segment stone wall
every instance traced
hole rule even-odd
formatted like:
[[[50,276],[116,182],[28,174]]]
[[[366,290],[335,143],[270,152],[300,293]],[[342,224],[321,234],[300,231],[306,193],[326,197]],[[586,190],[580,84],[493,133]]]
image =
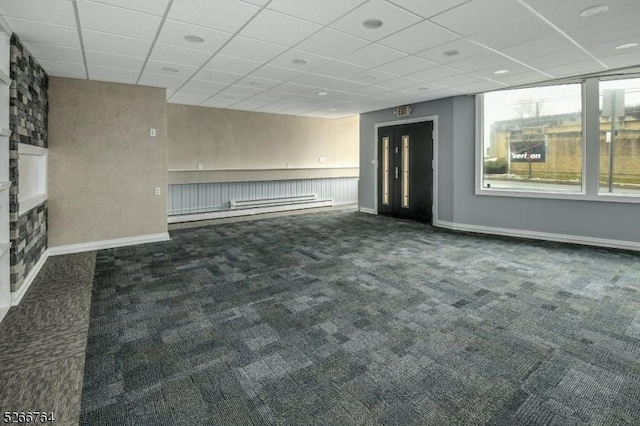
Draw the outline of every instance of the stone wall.
[[[12,244],[10,260],[11,270],[11,290],[16,291],[20,288],[25,277],[41,257],[47,246],[47,202],[43,203],[20,216],[19,207],[20,174],[18,164],[18,154],[19,143],[28,144],[48,148],[48,76],[44,70],[22,44],[15,34],[11,37],[11,53],[10,76],[12,80],[10,95],[10,127],[12,134],[10,141],[10,179],[12,183],[10,191],[10,236]]]

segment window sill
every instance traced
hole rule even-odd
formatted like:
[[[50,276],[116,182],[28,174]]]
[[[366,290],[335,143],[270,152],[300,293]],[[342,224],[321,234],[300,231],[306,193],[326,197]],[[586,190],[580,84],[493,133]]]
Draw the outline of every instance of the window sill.
[[[561,200],[569,200],[595,202],[624,203],[629,203],[636,204],[640,203],[640,194],[637,196],[631,195],[609,194],[588,195],[583,192],[556,192],[534,191],[521,191],[506,189],[494,189],[476,188],[475,195],[483,196],[492,196],[516,198],[550,199]]]
[[[48,198],[46,194],[36,194],[24,200],[19,200],[19,217],[46,201]]]

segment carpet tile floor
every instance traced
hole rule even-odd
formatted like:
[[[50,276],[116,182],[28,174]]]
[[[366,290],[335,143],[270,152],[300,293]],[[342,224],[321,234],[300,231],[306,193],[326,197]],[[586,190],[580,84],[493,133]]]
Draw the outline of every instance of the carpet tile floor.
[[[640,425],[640,256],[627,252],[445,232],[420,223],[341,211],[177,230],[169,242],[106,250],[97,253],[82,400],[81,425],[538,425]]]

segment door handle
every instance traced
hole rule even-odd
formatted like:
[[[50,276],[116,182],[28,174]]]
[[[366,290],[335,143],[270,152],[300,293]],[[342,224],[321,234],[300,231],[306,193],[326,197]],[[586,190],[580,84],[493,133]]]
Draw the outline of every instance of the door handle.
[[[398,179],[399,177],[399,168],[397,167],[395,167],[395,179]]]

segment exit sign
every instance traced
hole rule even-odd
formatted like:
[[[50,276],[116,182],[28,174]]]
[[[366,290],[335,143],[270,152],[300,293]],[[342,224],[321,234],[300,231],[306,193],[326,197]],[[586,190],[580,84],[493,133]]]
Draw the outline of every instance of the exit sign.
[[[411,113],[411,108],[408,106],[401,106],[396,108],[395,115],[399,117],[409,116]]]

